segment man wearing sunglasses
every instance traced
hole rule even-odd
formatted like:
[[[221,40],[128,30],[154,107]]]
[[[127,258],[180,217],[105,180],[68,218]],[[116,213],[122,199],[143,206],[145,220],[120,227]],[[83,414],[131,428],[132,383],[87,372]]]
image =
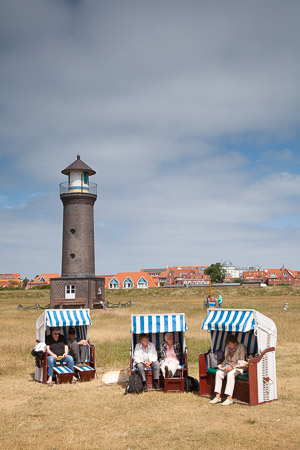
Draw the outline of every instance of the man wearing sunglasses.
[[[52,387],[53,373],[53,368],[56,362],[55,361],[66,362],[70,370],[74,371],[74,362],[72,356],[68,354],[68,344],[65,338],[61,333],[61,329],[58,327],[52,328],[51,334],[46,337],[46,342],[48,358],[48,366],[47,375],[48,377],[47,384]],[[74,376],[73,381],[76,381],[76,378]]]

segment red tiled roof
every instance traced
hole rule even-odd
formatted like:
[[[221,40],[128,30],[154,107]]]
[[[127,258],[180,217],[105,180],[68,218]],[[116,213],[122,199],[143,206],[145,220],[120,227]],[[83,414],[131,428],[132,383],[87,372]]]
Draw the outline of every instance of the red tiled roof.
[[[50,278],[57,278],[61,276],[57,273],[43,273],[41,274],[36,276],[33,281],[29,281],[25,289],[26,290],[30,289],[31,287],[45,285],[49,285],[50,283]],[[44,281],[38,281],[42,278],[44,278]]]
[[[147,282],[148,283],[148,287],[157,287],[157,285],[152,277],[146,272],[126,272],[122,273],[120,272],[112,276],[108,277],[105,278],[105,286],[107,289],[110,282],[114,277],[119,283],[121,289],[122,287],[123,289],[123,284],[126,279],[126,278],[130,278],[133,283],[134,288],[138,287],[137,286],[138,281],[143,277]]]
[[[20,277],[20,273],[0,273],[0,280],[11,281],[20,281],[21,275]]]

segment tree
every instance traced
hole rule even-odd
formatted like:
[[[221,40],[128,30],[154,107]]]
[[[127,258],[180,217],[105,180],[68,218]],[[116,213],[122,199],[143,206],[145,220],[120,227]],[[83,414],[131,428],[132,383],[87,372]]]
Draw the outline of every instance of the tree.
[[[238,278],[234,278],[232,281],[232,282],[237,283],[242,283],[243,279],[239,277]]]
[[[204,271],[205,274],[210,276],[212,282],[215,283],[222,283],[225,277],[226,272],[223,268],[221,264],[222,263],[214,263],[216,264],[212,264],[207,268]]]
[[[23,280],[23,282],[22,286],[24,289],[27,285],[29,281],[29,280],[26,276]]]

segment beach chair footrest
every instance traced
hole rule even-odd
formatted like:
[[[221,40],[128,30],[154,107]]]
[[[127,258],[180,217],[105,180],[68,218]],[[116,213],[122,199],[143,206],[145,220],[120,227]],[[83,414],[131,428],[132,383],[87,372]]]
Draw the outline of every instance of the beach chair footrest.
[[[178,392],[183,393],[184,391],[184,378],[180,377],[176,378],[165,378],[164,383],[164,392]]]
[[[95,369],[90,366],[79,366],[75,365],[74,368],[80,382],[85,382],[90,381],[95,378]]]
[[[53,369],[56,376],[57,384],[68,383],[72,383],[74,372],[72,371],[66,366],[61,365],[61,366],[54,367],[54,369]]]

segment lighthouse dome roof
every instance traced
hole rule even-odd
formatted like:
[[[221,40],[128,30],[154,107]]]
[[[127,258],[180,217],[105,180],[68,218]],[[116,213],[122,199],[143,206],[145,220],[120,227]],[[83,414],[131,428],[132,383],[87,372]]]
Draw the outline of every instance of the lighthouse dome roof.
[[[81,170],[88,173],[90,175],[94,175],[96,172],[86,164],[80,159],[80,155],[78,155],[76,160],[71,164],[63,170],[60,172],[62,173],[66,175],[67,175],[72,171],[79,171]]]

